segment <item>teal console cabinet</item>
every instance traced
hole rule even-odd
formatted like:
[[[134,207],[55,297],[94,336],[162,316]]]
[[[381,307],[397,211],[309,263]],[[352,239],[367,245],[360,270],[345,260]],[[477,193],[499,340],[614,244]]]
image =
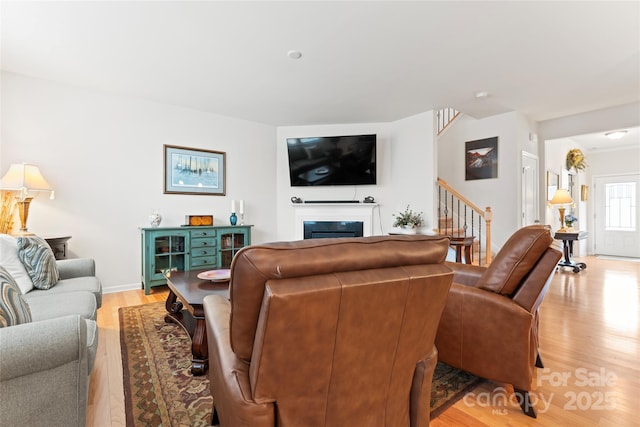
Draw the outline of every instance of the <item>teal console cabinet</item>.
[[[200,269],[212,269],[229,268],[233,257],[238,250],[251,244],[251,225],[242,226],[192,226],[152,228],[141,228],[142,258],[142,268],[141,283],[146,295],[150,293],[150,287],[166,285],[166,274],[171,271],[184,271]]]

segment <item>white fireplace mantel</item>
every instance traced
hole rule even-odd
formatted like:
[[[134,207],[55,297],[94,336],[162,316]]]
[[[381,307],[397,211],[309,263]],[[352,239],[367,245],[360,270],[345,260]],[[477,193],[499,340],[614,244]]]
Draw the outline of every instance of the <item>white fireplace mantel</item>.
[[[295,210],[295,233],[297,239],[304,240],[304,221],[359,221],[363,223],[363,236],[367,237],[373,235],[373,213],[378,204],[374,203],[301,203],[292,205]]]

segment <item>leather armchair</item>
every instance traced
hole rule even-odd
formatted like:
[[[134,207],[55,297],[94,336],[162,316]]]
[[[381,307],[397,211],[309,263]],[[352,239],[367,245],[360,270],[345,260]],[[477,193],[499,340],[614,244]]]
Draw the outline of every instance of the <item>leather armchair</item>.
[[[549,247],[553,241],[549,229],[544,226],[529,226],[517,230],[508,240],[488,267],[446,262],[454,270],[454,278],[438,330],[436,340],[440,361],[483,378],[513,385],[524,413],[536,418],[535,410],[530,402],[529,395],[535,365],[543,366],[539,358],[538,327],[538,309],[548,288],[561,255],[559,251]]]
[[[231,268],[230,300],[214,294],[204,298],[209,354],[210,385],[214,403],[214,419],[221,427],[302,426],[395,426],[428,427],[431,381],[438,358],[434,343],[437,327],[453,277],[451,270],[444,265],[449,241],[445,238],[424,236],[385,236],[381,237],[324,239],[274,243],[243,248],[234,257]]]

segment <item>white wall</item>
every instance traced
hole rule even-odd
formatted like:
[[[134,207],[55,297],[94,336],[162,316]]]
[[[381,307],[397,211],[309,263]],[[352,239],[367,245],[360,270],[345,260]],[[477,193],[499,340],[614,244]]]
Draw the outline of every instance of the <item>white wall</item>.
[[[404,209],[409,204],[413,210],[423,211],[427,223],[424,228],[425,232],[433,228],[433,192],[435,179],[434,154],[434,139],[433,112],[430,111],[394,122],[285,127],[277,128],[277,182],[278,236],[284,240],[295,240],[295,213],[290,201],[292,196],[300,197],[304,200],[362,200],[371,194],[379,205],[374,214],[374,234],[389,234],[394,219],[392,214]],[[323,136],[360,134],[377,133],[377,185],[369,186],[291,187],[289,178],[286,139],[293,137]]]
[[[435,195],[437,176],[436,134],[435,123],[435,111],[430,111],[391,123],[391,171],[390,182],[391,186],[387,195],[389,210],[383,210],[383,219],[387,225],[388,231],[395,219],[392,214],[404,210],[409,203],[412,210],[424,212],[425,222],[422,232],[431,232],[437,227],[437,207],[435,203]]]
[[[589,166],[587,169],[591,177],[613,175],[621,175],[640,172],[640,145],[636,147],[613,151],[599,151],[596,153],[589,153]]]
[[[0,173],[5,173],[11,163],[28,162],[37,164],[56,193],[55,201],[41,196],[32,202],[28,224],[31,231],[40,235],[72,235],[68,248],[72,257],[93,257],[106,291],[113,290],[140,283],[141,256],[139,227],[148,225],[148,215],[156,208],[163,216],[162,226],[182,225],[186,214],[213,214],[216,226],[228,224],[231,199],[245,199],[246,223],[255,225],[252,236],[254,243],[276,240],[276,174],[275,127],[137,99],[106,95],[3,72],[1,81],[2,121],[0,156]],[[163,143],[226,152],[226,196],[163,195]]]
[[[640,103],[633,103],[599,110],[591,111],[579,114],[543,121],[539,123],[539,132],[541,140],[548,140],[608,131],[618,129],[640,126]]]
[[[510,235],[521,226],[522,203],[521,198],[521,156],[522,150],[538,156],[538,143],[533,136],[536,132],[535,124],[516,112],[510,112],[477,120],[463,114],[438,140],[438,175],[480,208],[491,207],[493,212],[492,229],[493,251],[498,250]],[[498,136],[498,178],[465,181],[465,142]]]
[[[569,190],[569,174],[573,174],[573,206],[565,208],[565,215],[571,213],[577,217],[579,221],[573,226],[580,230],[589,230],[589,221],[587,207],[587,203],[580,200],[580,191],[581,185],[587,184],[589,171],[587,170],[576,174],[575,170],[569,171],[566,168],[566,156],[569,151],[576,148],[584,151],[583,147],[570,138],[561,138],[559,139],[545,141],[545,186],[546,184],[546,171],[550,171],[559,175],[559,188],[561,188]],[[544,223],[551,226],[553,233],[561,227],[558,207],[544,203],[545,219]],[[588,253],[588,240],[582,240],[574,245],[574,256],[581,256]],[[558,240],[555,245],[561,250],[562,246]]]
[[[566,213],[572,213],[579,218],[577,226],[582,230],[586,230],[588,226],[588,221],[586,207],[586,203],[580,202],[580,186],[584,184],[586,185],[589,180],[589,168],[576,174],[575,170],[567,171],[566,166],[566,156],[569,151],[576,148],[581,150],[586,153],[582,146],[574,141],[570,138],[561,138],[561,139],[546,141],[546,159],[545,163],[546,167],[546,171],[550,171],[559,175],[560,179],[560,188],[569,190],[568,179],[568,175],[572,174],[574,178],[573,193],[574,206],[571,208],[567,208]],[[545,223],[550,225],[554,231],[560,228],[559,215],[557,207],[545,205],[546,210]]]
[[[162,226],[180,226],[186,214],[213,214],[217,225],[227,225],[231,199],[245,199],[246,223],[253,224],[253,243],[295,239],[294,212],[289,199],[294,195],[306,199],[361,199],[371,194],[379,205],[374,212],[374,234],[385,234],[392,230],[393,215],[410,204],[413,210],[424,211],[426,220],[425,231],[433,229],[433,195],[435,178],[434,113],[428,112],[390,123],[355,124],[275,128],[270,126],[132,98],[115,96],[56,84],[3,71],[1,80],[2,122],[0,157],[0,173],[4,173],[10,164],[23,161],[37,164],[56,192],[55,201],[39,196],[32,204],[28,223],[30,231],[43,236],[72,235],[69,245],[70,257],[93,257],[106,292],[137,287],[140,281],[141,256],[139,227],[148,226],[148,215],[156,208],[163,216]],[[292,188],[289,183],[286,138],[296,136],[351,134],[375,132],[378,136],[378,185],[316,188]],[[226,196],[163,195],[163,144],[214,150],[226,152]]]

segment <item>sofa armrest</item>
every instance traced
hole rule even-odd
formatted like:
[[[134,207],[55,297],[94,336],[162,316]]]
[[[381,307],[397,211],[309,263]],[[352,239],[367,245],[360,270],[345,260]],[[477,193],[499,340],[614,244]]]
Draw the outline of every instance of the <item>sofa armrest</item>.
[[[65,279],[88,276],[95,276],[95,261],[91,258],[77,258],[73,259],[68,259],[56,261],[60,277],[60,279]]]
[[[50,425],[85,426],[88,386],[87,334],[85,321],[76,315],[13,326],[0,329],[0,388],[2,395],[0,402],[0,425],[41,425],[44,419]]]
[[[447,261],[445,264],[454,271],[454,277],[453,281],[467,286],[475,286],[476,283],[486,270],[486,267],[482,267],[474,265],[469,264],[465,264]]]
[[[86,323],[78,314],[58,318],[12,326],[0,329],[0,382],[11,380],[23,376],[36,374],[41,371],[50,370],[71,362],[80,362],[82,358],[86,358]]]
[[[231,348],[230,335],[230,319],[231,313],[230,302],[226,297],[219,295],[207,295],[202,302],[205,314],[209,356],[209,370],[211,395],[215,396],[214,405],[221,425],[231,425],[235,427],[250,427],[271,426],[275,425],[275,409],[273,403],[258,403],[253,400],[249,378],[249,365],[235,355]]]
[[[439,326],[436,342],[440,360],[452,366],[468,371],[475,375],[510,384],[522,390],[529,390],[535,357],[537,350],[534,346],[534,315],[508,297],[485,290],[453,283],[451,287],[445,308]]]
[[[410,396],[410,425],[413,427],[428,427],[430,423],[430,401],[433,376],[438,360],[438,351],[434,345],[433,351],[422,360],[417,363],[413,378]]]

